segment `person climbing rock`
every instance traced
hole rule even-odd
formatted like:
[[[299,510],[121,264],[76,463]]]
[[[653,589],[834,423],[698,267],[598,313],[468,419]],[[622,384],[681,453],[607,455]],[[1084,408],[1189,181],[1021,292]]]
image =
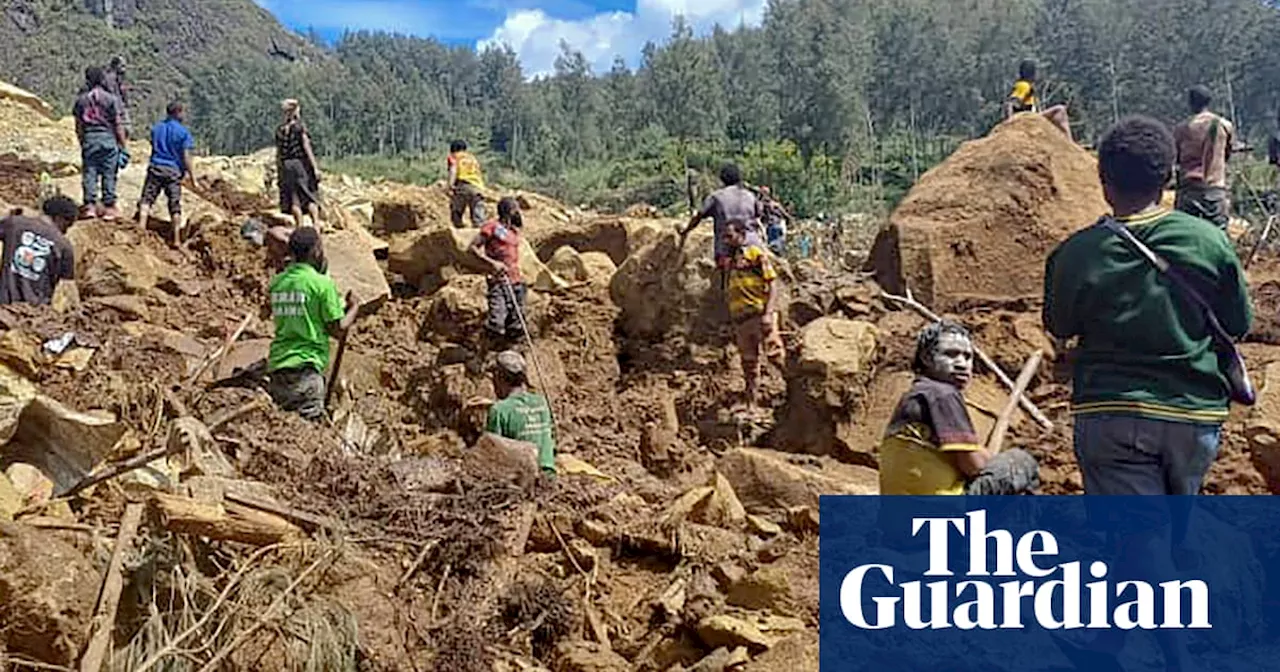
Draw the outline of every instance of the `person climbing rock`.
[[[531,391],[524,357],[514,350],[506,350],[497,355],[494,369],[493,382],[496,395],[500,400],[489,409],[485,431],[506,438],[534,444],[538,449],[537,463],[544,474],[552,475],[556,474],[554,423],[549,403],[545,396]]]
[[[1176,178],[1177,190],[1175,209],[1211,222],[1225,231],[1230,221],[1230,196],[1227,183],[1227,165],[1230,159],[1236,130],[1231,122],[1209,110],[1213,95],[1206,87],[1196,86],[1189,90],[1187,100],[1193,116],[1174,127],[1173,133],[1176,152]]]
[[[304,211],[310,215],[313,226],[319,226],[320,220],[319,192],[320,174],[313,150],[310,134],[301,118],[299,101],[287,98],[281,105],[283,121],[277,128],[275,134],[277,176],[279,187],[279,208],[283,213],[292,214],[298,228],[305,226]]]
[[[77,219],[78,209],[74,201],[64,196],[55,196],[46,200],[42,207],[43,217],[10,216],[0,221],[0,238],[5,246],[0,269],[0,304],[23,303],[38,305],[50,305],[59,281],[74,279],[75,259],[73,247],[64,235]]]
[[[760,193],[762,204],[762,216],[768,248],[776,255],[780,257],[785,256],[786,244],[786,238],[791,218],[790,214],[773,196],[768,186],[760,186]]]
[[[139,205],[140,228],[146,232],[152,208],[162,190],[166,195],[169,214],[172,221],[174,242],[176,244],[184,227],[182,208],[182,184],[184,180],[193,180],[191,153],[194,148],[194,138],[184,124],[185,108],[183,104],[175,101],[167,105],[167,118],[153,127],[151,131],[151,141],[152,151]]]
[[[730,163],[723,166],[720,173],[723,188],[712,193],[705,201],[702,210],[694,215],[680,231],[682,245],[690,232],[706,219],[712,218],[714,228],[714,256],[716,265],[722,272],[728,269],[732,253],[724,239],[727,222],[735,220],[744,222],[752,242],[759,243],[763,236],[759,225],[763,213],[760,201],[752,191],[744,186],[741,172],[737,165]]]
[[[1037,73],[1037,64],[1031,60],[1023,60],[1019,66],[1019,75],[1005,104],[1004,114],[1006,119],[1016,114],[1027,112],[1040,114],[1050,121],[1070,139],[1073,139],[1067,107],[1063,105],[1056,105],[1042,110],[1036,87]]]
[[[498,204],[498,218],[483,225],[469,249],[492,268],[488,283],[488,313],[484,328],[494,337],[501,338],[518,339],[524,335],[520,316],[524,313],[527,290],[520,268],[520,248],[522,239],[523,219],[518,202],[514,198],[505,197]]]
[[[122,151],[127,143],[121,112],[122,104],[119,98],[107,90],[104,71],[98,67],[89,67],[85,74],[87,91],[78,96],[72,109],[82,154],[83,217],[97,216],[112,222],[118,218],[116,186]],[[102,191],[102,200],[99,206],[98,195],[99,185]]]
[[[880,445],[880,495],[1009,495],[1030,493],[1039,486],[1039,466],[1034,457],[1022,449],[1010,449],[993,456],[981,445],[962,393],[972,379],[974,350],[969,331],[957,323],[942,320],[928,325],[918,334],[912,369],[917,377],[896,406]]]
[[[456,140],[451,143],[450,152],[447,158],[448,184],[450,191],[450,206],[451,222],[455,228],[461,228],[463,224],[463,216],[469,211],[473,227],[479,227],[485,222],[486,214],[483,194],[484,183],[479,161],[468,149],[467,143],[462,140]]]
[[[339,338],[354,324],[358,308],[354,295],[348,292],[344,306],[333,279],[324,274],[326,267],[320,232],[311,226],[294,230],[289,239],[289,252],[293,260],[269,285],[272,314],[275,326],[275,337],[270,346],[268,361],[269,392],[274,401],[284,410],[297,412],[308,420],[319,421],[325,417],[326,384],[324,374],[329,365],[330,337]]]
[[[762,348],[770,360],[780,366],[785,353],[779,330],[778,317],[779,292],[776,285],[778,277],[768,254],[758,243],[749,241],[746,223],[740,220],[732,220],[727,223],[724,236],[729,256],[728,267],[728,310],[736,331],[736,338],[745,380],[745,400],[749,407],[755,407],[759,400],[760,357]]]

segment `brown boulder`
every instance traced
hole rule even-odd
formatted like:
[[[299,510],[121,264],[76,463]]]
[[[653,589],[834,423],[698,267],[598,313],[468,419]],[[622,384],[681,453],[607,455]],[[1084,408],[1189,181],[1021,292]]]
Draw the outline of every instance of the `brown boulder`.
[[[65,666],[74,664],[87,640],[101,578],[92,562],[80,551],[66,542],[58,534],[11,523],[0,523],[0,650],[18,654],[46,663]]]
[[[873,467],[875,444],[859,445],[856,441],[858,429],[854,413],[870,379],[873,366],[878,355],[878,330],[871,323],[824,316],[810,323],[802,330],[799,356],[787,372],[788,396],[781,425],[772,445],[789,451],[835,456]]]
[[[609,256],[601,252],[588,252],[582,253],[571,247],[565,246],[558,249],[547,263],[548,268],[558,276],[569,282],[590,282],[604,287],[608,287],[617,268]]]
[[[385,190],[376,197],[372,205],[372,221],[374,230],[387,233],[399,233],[417,230],[440,224],[448,224],[447,216],[442,219],[438,216],[444,213],[430,206],[441,199],[441,195],[434,190],[421,187],[405,185],[396,185]]]
[[[819,672],[819,639],[816,629],[802,633],[790,636],[780,641],[772,648],[755,659],[744,668],[742,672]]]
[[[386,278],[375,257],[374,239],[355,230],[343,230],[325,235],[323,245],[328,264],[328,273],[337,286],[341,295],[345,297],[348,291],[354,292],[363,314],[378,309],[391,295],[391,290]]]
[[[747,511],[760,514],[806,506],[818,510],[819,495],[873,495],[879,493],[878,473],[872,469],[839,463],[829,459],[818,460],[823,469],[818,470],[791,463],[787,454],[758,449],[740,448],[726,453],[717,463],[717,468],[729,482]]]
[[[484,433],[474,447],[466,451],[463,463],[463,471],[472,479],[492,481],[512,482],[521,487],[530,487],[538,478],[540,471],[537,460],[538,452],[537,446],[531,443],[509,439],[490,433]]]
[[[620,308],[619,329],[627,336],[639,339],[654,339],[669,333],[715,333],[721,321],[723,299],[714,288],[717,275],[711,253],[712,235],[709,227],[701,227],[693,232],[681,248],[679,235],[671,230],[665,231],[656,241],[633,254],[620,265],[610,285],[611,299]]]
[[[456,229],[450,226],[425,229],[397,237],[391,241],[388,253],[388,270],[404,277],[407,282],[420,287],[438,286],[457,273],[488,274],[493,270],[470,251],[470,247],[478,233],[477,229]],[[566,283],[549,270],[538,258],[531,244],[525,238],[520,247],[520,267],[524,282],[531,287],[546,291],[563,287]]]
[[[485,277],[477,275],[461,275],[452,279],[432,297],[427,308],[423,331],[438,339],[456,342],[469,342],[481,335],[488,310],[487,294],[489,286]]]
[[[1250,412],[1249,419],[1246,426],[1246,433],[1254,467],[1264,478],[1271,493],[1280,495],[1280,363],[1272,363],[1265,368],[1257,402]]]
[[[127,294],[145,294],[156,288],[162,278],[170,273],[167,265],[140,246],[134,245],[114,245],[92,252],[79,285],[80,292],[85,297]]]
[[[556,647],[555,656],[556,661],[553,669],[557,672],[628,672],[633,668],[626,659],[601,644],[579,640],[563,641]]]
[[[1098,181],[1096,160],[1040,115],[1019,115],[998,126],[986,137],[965,143],[943,163],[924,174],[891,216],[890,224],[877,239],[870,262],[880,286],[900,295],[905,284],[927,305],[940,312],[953,310],[966,300],[1001,300],[1038,299],[1042,293],[1044,260],[1053,247],[1078,229],[1089,225],[1108,210]]]

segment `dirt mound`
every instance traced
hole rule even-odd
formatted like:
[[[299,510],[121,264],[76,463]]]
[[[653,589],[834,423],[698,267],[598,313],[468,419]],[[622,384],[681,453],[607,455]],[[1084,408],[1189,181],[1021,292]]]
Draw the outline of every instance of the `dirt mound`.
[[[995,128],[989,136],[963,144],[955,154],[923,176],[891,216],[891,225],[878,237],[871,261],[879,284],[898,294],[904,285],[935,310],[950,310],[967,302],[994,302],[1039,298],[1042,291],[1044,260],[1055,245],[1074,231],[1091,224],[1107,210],[1097,178],[1096,162],[1086,151],[1065,138],[1050,122],[1036,115],[1019,115]]]

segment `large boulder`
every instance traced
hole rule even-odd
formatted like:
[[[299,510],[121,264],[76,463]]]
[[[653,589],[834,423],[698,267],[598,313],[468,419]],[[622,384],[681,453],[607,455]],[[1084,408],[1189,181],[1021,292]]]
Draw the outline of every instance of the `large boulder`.
[[[84,413],[73,410],[48,397],[38,395],[23,409],[13,440],[0,451],[0,457],[5,462],[22,462],[35,466],[62,490],[69,488],[80,481],[109,456],[127,430],[126,426],[109,413]]]
[[[373,230],[384,233],[400,233],[449,224],[447,196],[436,189],[409,185],[394,185],[383,189],[374,199],[372,205]]]
[[[605,287],[609,286],[617,267],[607,254],[600,252],[580,252],[572,247],[565,246],[558,249],[547,263],[548,268],[556,275],[570,282],[588,282]]]
[[[391,290],[384,274],[375,257],[375,239],[355,230],[344,230],[327,234],[324,238],[324,249],[328,264],[328,271],[343,296],[349,291],[354,292],[360,305],[361,312],[365,313],[378,309],[391,295]]]
[[[22,655],[43,663],[64,666],[74,665],[88,637],[100,583],[100,578],[94,564],[81,552],[56,533],[39,530],[18,524],[0,522],[0,650]]]
[[[633,249],[630,232],[634,226],[626,219],[612,216],[594,218],[569,224],[542,227],[538,230],[530,232],[529,237],[543,259],[549,259],[563,247],[570,247],[582,253],[595,252],[607,255],[614,264],[621,264]]]
[[[954,309],[967,300],[1014,300],[1039,298],[1043,290],[1043,261],[1054,247],[1073,232],[1091,224],[1107,209],[1098,180],[1096,160],[1040,115],[1018,115],[995,128],[987,137],[965,143],[948,159],[924,175],[890,217],[890,226],[881,232],[869,263],[880,286],[899,294],[908,286],[920,300],[940,312]]]
[[[611,298],[620,309],[619,327],[626,336],[641,339],[657,338],[669,333],[711,332],[720,324],[723,300],[715,284],[718,275],[712,257],[712,234],[709,226],[703,226],[693,232],[682,247],[680,237],[675,231],[669,231],[625,260],[614,275],[610,287]]]
[[[478,232],[474,229],[456,229],[450,226],[427,229],[396,238],[389,243],[388,270],[402,276],[411,284],[422,287],[443,285],[453,275],[460,273],[485,274],[493,271],[469,250]],[[538,258],[528,239],[522,241],[520,252],[520,266],[525,283],[541,291],[551,291],[564,287],[567,283],[553,273]]]
[[[823,460],[821,470],[793,463],[792,459],[803,459],[769,450],[741,448],[726,453],[717,463],[717,469],[728,481],[747,512],[762,514],[804,507],[817,511],[820,495],[870,495],[879,494],[878,473],[873,469]]]
[[[488,308],[487,297],[488,285],[485,277],[477,275],[461,275],[453,278],[430,299],[422,332],[438,339],[455,342],[469,342],[481,335]]]
[[[875,445],[859,445],[855,439],[857,433],[856,402],[863,397],[879,352],[877,328],[870,323],[833,317],[824,317],[807,324],[802,331],[799,354],[787,372],[788,397],[774,445],[789,451],[835,456],[870,466],[874,465],[873,459],[859,459],[859,455],[874,453]]]
[[[1265,369],[1257,403],[1251,410],[1246,430],[1253,465],[1266,481],[1271,494],[1280,494],[1280,363],[1270,363]]]
[[[153,290],[168,272],[168,266],[139,245],[114,245],[93,252],[78,286],[84,297],[129,294],[146,294]]]

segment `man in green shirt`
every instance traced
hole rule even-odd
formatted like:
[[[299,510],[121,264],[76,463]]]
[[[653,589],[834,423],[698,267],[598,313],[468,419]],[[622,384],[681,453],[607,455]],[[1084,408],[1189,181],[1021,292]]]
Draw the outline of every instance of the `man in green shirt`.
[[[347,294],[345,310],[334,281],[325,274],[326,266],[320,235],[316,228],[298,228],[290,235],[288,245],[293,262],[272,280],[269,288],[275,331],[268,358],[269,390],[274,401],[284,410],[297,412],[308,420],[318,421],[325,417],[325,380],[323,374],[329,364],[329,337],[339,338],[354,322],[358,306],[352,294]]]
[[[1074,445],[1087,495],[1196,495],[1219,450],[1222,425],[1228,414],[1230,394],[1205,316],[1129,242],[1100,223],[1075,233],[1052,252],[1046,263],[1043,320],[1047,331],[1061,342],[1079,337],[1074,366],[1072,402]],[[1208,220],[1159,207],[1163,187],[1170,179],[1176,155],[1174,136],[1163,123],[1146,117],[1128,117],[1111,129],[1098,145],[1099,171],[1105,196],[1117,220],[1155,254],[1165,259],[1207,302],[1228,334],[1237,339],[1249,331],[1252,319],[1244,270],[1226,233]],[[1123,516],[1112,515],[1107,504],[1091,506],[1090,514],[1105,522],[1120,571],[1140,570],[1145,580],[1176,577],[1172,549],[1183,550],[1189,511],[1185,498],[1159,498],[1140,511],[1130,505]],[[1124,644],[1124,630],[1102,632],[1082,646],[1059,643],[1081,670],[1121,669],[1114,658]],[[1167,630],[1156,633],[1168,672],[1180,672],[1190,665],[1184,633]]]
[[[498,355],[493,381],[496,395],[501,400],[489,409],[485,431],[510,439],[532,443],[538,447],[538,463],[543,472],[552,475],[556,474],[554,424],[549,404],[545,396],[529,391],[525,360],[518,352],[507,350]]]

